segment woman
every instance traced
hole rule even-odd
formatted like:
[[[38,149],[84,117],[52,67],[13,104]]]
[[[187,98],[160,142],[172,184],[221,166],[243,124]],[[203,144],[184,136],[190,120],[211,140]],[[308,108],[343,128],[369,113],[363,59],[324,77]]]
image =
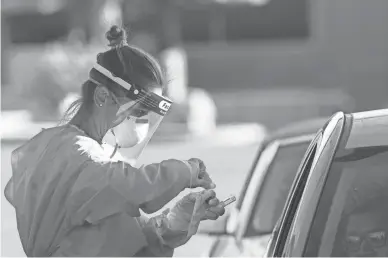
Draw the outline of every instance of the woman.
[[[112,257],[125,256],[171,256],[174,248],[187,242],[198,226],[199,221],[206,219],[216,219],[225,212],[212,190],[187,195],[171,210],[149,219],[141,215],[140,210],[148,214],[156,212],[185,188],[202,187],[209,190],[215,187],[209,176],[203,163],[198,159],[191,159],[187,161],[169,160],[136,169],[124,161],[110,159],[101,146],[104,136],[111,127],[117,136],[116,147],[133,147],[142,141],[139,136],[136,121],[152,112],[162,114],[170,107],[167,100],[154,93],[163,89],[164,82],[161,70],[156,61],[145,52],[126,44],[125,32],[114,25],[106,34],[112,49],[98,55],[96,64],[90,73],[89,80],[82,85],[82,103],[78,102],[73,107],[79,105],[68,124],[44,130],[12,153],[12,165],[13,175],[6,187],[5,194],[9,202],[15,207],[19,233],[26,256],[108,256]],[[136,94],[144,96],[137,99]]]

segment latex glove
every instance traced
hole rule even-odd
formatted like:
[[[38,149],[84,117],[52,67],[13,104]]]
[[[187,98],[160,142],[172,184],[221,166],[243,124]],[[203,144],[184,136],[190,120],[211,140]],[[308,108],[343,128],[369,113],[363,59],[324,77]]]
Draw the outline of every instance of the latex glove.
[[[162,256],[175,248],[183,245],[188,242],[192,235],[196,233],[200,221],[208,219],[214,220],[223,215],[225,211],[223,206],[216,197],[215,191],[210,190],[207,190],[195,193],[191,193],[185,196],[170,210],[166,210],[162,214],[147,220],[143,218],[138,219],[149,244],[147,248],[155,255]],[[194,228],[195,229],[190,231],[190,228]]]
[[[196,233],[199,225],[200,221],[205,220],[216,220],[220,216],[222,216],[225,212],[223,205],[217,198],[215,192],[212,190],[205,190],[203,191],[189,194],[183,197],[170,211],[167,216],[171,229],[179,231],[188,231],[188,237],[190,237]]]
[[[203,161],[197,158],[192,158],[188,160],[188,162],[192,168],[191,171],[191,177],[190,182],[188,187],[191,188],[203,187],[205,189],[213,189],[217,186],[215,184],[210,177],[207,171],[206,172],[206,167]]]

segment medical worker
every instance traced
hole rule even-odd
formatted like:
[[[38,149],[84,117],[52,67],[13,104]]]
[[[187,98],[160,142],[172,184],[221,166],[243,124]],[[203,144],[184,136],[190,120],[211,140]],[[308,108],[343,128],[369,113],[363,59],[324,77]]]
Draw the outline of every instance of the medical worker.
[[[162,72],[158,64],[150,55],[139,49],[127,44],[125,31],[114,25],[106,34],[111,49],[97,55],[97,61],[89,73],[89,79],[82,85],[82,102],[78,102],[73,105],[73,115],[69,110],[69,122],[59,126],[43,130],[12,153],[12,176],[5,189],[5,197],[15,208],[20,239],[27,256],[75,256],[79,257],[92,256],[118,257],[123,256],[172,256],[174,248],[186,243],[196,231],[201,220],[215,219],[224,214],[223,204],[219,202],[213,190],[215,186],[210,178],[202,161],[196,158],[185,161],[172,159],[137,168],[118,158],[113,158],[117,149],[133,147],[136,151],[132,157],[134,161],[144,148],[171,105],[171,101],[162,95],[165,84]],[[177,202],[173,208],[151,218],[146,217],[143,212],[150,214],[156,212],[186,188],[204,187],[202,192],[190,193]],[[109,153],[102,147],[104,137],[109,130],[115,137],[115,151]]]

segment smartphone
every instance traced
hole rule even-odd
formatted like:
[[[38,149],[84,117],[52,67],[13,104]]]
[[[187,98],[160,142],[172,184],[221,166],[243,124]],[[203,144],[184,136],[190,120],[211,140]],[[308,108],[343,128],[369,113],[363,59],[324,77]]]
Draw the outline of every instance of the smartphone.
[[[232,195],[232,196],[229,197],[222,201],[223,205],[223,207],[225,207],[236,201],[236,197]]]

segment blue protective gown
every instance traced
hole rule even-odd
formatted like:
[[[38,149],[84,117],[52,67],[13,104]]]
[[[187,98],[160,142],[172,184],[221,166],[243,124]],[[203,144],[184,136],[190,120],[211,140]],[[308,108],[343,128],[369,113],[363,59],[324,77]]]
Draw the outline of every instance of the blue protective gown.
[[[17,224],[19,233],[26,256],[108,256],[112,257],[127,256],[172,256],[174,247],[165,243],[180,242],[187,232],[172,232],[161,216],[149,219],[141,215],[139,209],[147,213],[152,213],[158,210],[182,191],[188,184],[193,167],[186,161],[169,160],[135,169],[123,161],[112,162],[109,158],[109,153],[104,152],[99,144],[72,126],[67,125],[44,130],[12,153],[12,166],[13,174],[5,189],[7,200],[16,208]]]

